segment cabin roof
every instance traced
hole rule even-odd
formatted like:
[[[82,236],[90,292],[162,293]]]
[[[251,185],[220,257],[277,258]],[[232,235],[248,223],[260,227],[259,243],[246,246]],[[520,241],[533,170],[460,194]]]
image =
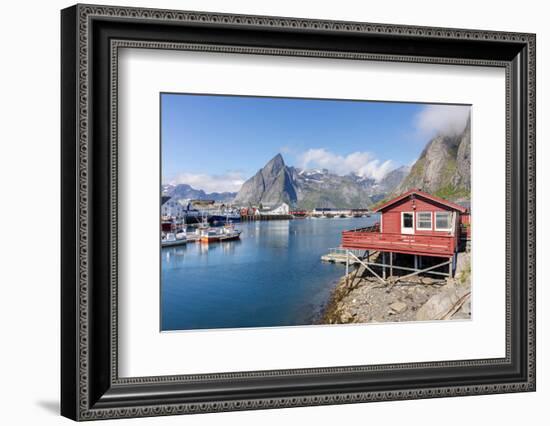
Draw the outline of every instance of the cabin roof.
[[[467,208],[439,197],[430,194],[420,190],[421,189],[412,189],[388,201],[380,206],[373,211],[375,212],[379,212],[387,209],[393,205],[410,196],[413,195],[423,198],[426,200],[448,207],[450,209],[455,210],[461,213],[465,213],[467,210]]]

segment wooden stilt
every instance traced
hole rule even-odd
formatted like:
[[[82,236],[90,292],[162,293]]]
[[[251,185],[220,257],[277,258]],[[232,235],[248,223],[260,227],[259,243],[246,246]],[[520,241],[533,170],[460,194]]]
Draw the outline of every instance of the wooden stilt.
[[[449,278],[451,278],[453,273],[453,257],[450,257],[449,260]]]
[[[418,269],[418,256],[416,255],[414,255],[414,269]]]
[[[374,270],[369,267],[368,261],[367,259],[367,263],[360,259],[352,253],[350,253],[350,256],[357,262],[361,264],[364,268],[370,272],[378,279],[383,283],[386,284],[386,281],[377,274]]]
[[[451,260],[446,261],[436,265],[426,268],[422,270],[415,270],[415,272],[399,277],[398,276],[396,280],[401,280],[415,276],[421,273],[424,273],[444,266],[448,264],[452,263],[452,257]]]
[[[390,252],[390,277],[393,277],[393,261],[394,253]]]
[[[383,252],[382,257],[382,262],[384,266],[381,268],[383,268],[383,272],[382,276],[385,281],[386,277],[386,252]]]

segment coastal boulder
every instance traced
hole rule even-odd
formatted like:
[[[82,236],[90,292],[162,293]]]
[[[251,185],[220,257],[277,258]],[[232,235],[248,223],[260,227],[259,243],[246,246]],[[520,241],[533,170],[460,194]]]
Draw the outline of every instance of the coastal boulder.
[[[416,320],[421,321],[441,319],[453,306],[459,299],[454,286],[449,286],[449,288],[441,289],[441,292],[432,296],[425,304],[421,306],[416,315]]]
[[[408,304],[398,301],[393,303],[389,306],[392,311],[396,313],[400,314],[406,311],[408,306],[406,305]]]

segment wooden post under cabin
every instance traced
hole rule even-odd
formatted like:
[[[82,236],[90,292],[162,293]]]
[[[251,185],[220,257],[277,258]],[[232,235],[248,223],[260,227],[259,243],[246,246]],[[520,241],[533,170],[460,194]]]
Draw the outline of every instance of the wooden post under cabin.
[[[393,276],[393,269],[412,272],[397,278],[401,280],[420,274],[431,273],[436,275],[452,277],[456,269],[456,253],[459,243],[461,223],[469,223],[469,212],[467,208],[418,189],[411,189],[379,206],[373,212],[380,214],[380,222],[372,226],[342,232],[341,248],[364,251],[367,253],[366,268],[381,281],[385,281],[387,276],[386,268],[390,267],[390,275]],[[397,252],[404,255],[414,255],[414,268],[404,268],[394,262],[393,256]],[[382,261],[370,262],[370,253],[381,254]],[[441,263],[433,264],[425,259],[434,257],[447,260]],[[376,272],[369,268],[368,263],[378,271],[378,265],[382,268],[382,276],[378,276]],[[386,262],[386,253],[390,254],[390,264]],[[350,252],[353,262],[360,261]],[[449,264],[448,272],[442,269]],[[421,227],[415,226],[421,223]]]

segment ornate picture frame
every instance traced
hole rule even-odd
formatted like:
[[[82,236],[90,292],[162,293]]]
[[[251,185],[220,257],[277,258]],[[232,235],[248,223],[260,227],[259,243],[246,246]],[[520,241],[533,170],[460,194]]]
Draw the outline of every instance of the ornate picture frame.
[[[85,420],[257,409],[531,391],[535,390],[535,34],[270,17],[88,5],[76,5],[61,12],[62,88],[61,156],[62,230],[61,335],[62,339],[61,414],[75,420]],[[117,297],[118,222],[117,127],[118,50],[123,47],[341,59],[498,67],[506,72],[506,177],[506,260],[506,356],[502,358],[379,365],[329,366],[320,368],[144,377],[119,377]]]

